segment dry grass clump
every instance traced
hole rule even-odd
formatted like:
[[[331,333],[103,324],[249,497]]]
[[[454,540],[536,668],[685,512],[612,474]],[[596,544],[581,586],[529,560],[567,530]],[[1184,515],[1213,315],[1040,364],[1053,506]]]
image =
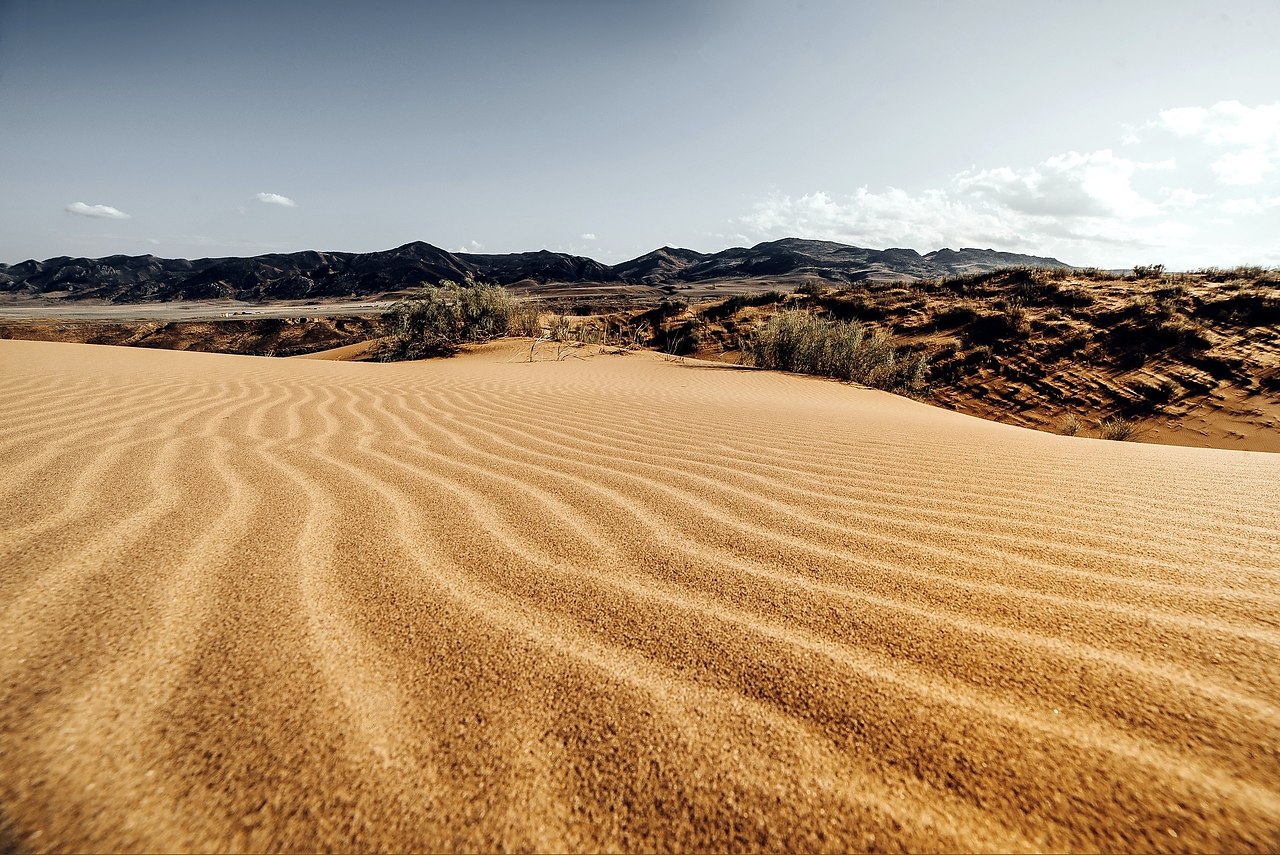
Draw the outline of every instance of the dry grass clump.
[[[837,378],[891,391],[911,393],[924,390],[927,359],[918,353],[900,359],[887,335],[877,331],[869,335],[861,324],[824,318],[799,310],[786,310],[775,315],[745,338],[742,348],[745,362],[762,367]]]
[[[1218,283],[1237,281],[1251,281],[1258,284],[1280,282],[1280,268],[1267,268],[1256,265],[1241,265],[1226,269],[1215,267],[1201,268],[1195,272],[1209,282]]]
[[[512,308],[507,327],[509,334],[530,337],[536,337],[542,334],[541,316],[537,306],[530,303],[517,303]]]
[[[1083,428],[1083,423],[1075,414],[1069,413],[1063,419],[1059,429],[1059,433],[1065,436],[1077,436]]]
[[[384,336],[378,358],[388,361],[420,358],[455,353],[464,343],[488,340],[510,334],[526,334],[538,326],[536,308],[518,304],[510,293],[501,287],[468,280],[460,284],[446,280],[438,286],[425,288],[418,294],[398,301],[386,310],[380,322]]]
[[[1117,416],[1101,421],[1099,431],[1099,437],[1106,440],[1125,441],[1136,438],[1138,431],[1137,422]]]
[[[1165,270],[1165,265],[1161,264],[1150,264],[1146,265],[1137,265],[1133,267],[1133,276],[1137,279],[1157,279],[1163,277]]]

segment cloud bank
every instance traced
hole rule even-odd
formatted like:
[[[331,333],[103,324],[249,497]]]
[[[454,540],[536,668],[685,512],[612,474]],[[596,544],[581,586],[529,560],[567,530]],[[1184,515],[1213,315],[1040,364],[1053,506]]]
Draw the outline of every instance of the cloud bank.
[[[73,214],[93,218],[123,220],[131,219],[130,215],[114,207],[100,204],[92,205],[78,201],[67,205],[64,210]]]
[[[1280,103],[1251,108],[1232,101],[1212,106],[1168,109],[1144,124],[1141,138],[1130,129],[1116,128],[1125,153],[1110,148],[1052,154],[1034,165],[977,167],[953,174],[944,186],[910,192],[892,186],[879,191],[864,186],[844,195],[816,189],[799,195],[776,192],[761,199],[733,222],[760,241],[795,235],[872,247],[907,246],[923,251],[946,246],[975,246],[1055,256],[1072,263],[1119,267],[1156,260],[1193,265],[1249,261],[1276,264],[1280,256],[1270,236],[1278,225],[1275,200],[1280,187]]]
[[[267,204],[275,205],[288,208],[294,208],[298,205],[293,199],[276,193],[260,192],[253,197],[258,201]]]
[[[1250,108],[1237,101],[1221,101],[1210,107],[1183,107],[1162,111],[1156,124],[1180,137],[1189,137],[1214,147],[1228,149],[1213,162],[1212,169],[1220,182],[1227,185],[1254,185],[1262,183],[1271,174],[1275,173],[1280,159],[1280,103]]]

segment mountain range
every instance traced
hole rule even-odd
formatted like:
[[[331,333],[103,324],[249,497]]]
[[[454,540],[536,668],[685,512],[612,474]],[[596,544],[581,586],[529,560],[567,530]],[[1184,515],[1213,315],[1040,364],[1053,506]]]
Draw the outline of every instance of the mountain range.
[[[789,238],[710,253],[666,246],[611,267],[586,257],[546,251],[505,254],[452,253],[424,242],[413,242],[390,250],[368,253],[303,251],[294,253],[190,260],[117,255],[97,259],[62,257],[0,266],[0,294],[97,299],[120,303],[183,300],[233,299],[255,301],[374,297],[404,292],[425,285],[470,277],[535,292],[546,285],[642,285],[667,294],[710,282],[741,280],[792,282],[814,278],[836,283],[870,280],[904,281],[984,272],[1008,266],[1070,267],[1058,259],[972,248],[942,249],[922,255],[911,249],[868,249],[832,242]]]

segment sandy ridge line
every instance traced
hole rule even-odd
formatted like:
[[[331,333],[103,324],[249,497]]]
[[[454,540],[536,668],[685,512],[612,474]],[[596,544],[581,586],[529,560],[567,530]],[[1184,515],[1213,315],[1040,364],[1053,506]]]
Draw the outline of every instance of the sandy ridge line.
[[[616,430],[610,433],[603,426],[592,423],[592,430],[580,425],[574,437],[601,449],[616,450],[622,442],[636,443],[639,432]],[[465,406],[457,406],[458,412],[484,412],[491,419],[500,420],[519,408],[510,398],[504,399],[502,408],[493,407],[492,403],[474,396]],[[926,483],[933,490],[945,484],[944,476],[934,479],[905,479],[900,469],[889,466],[873,469],[873,474],[889,478],[896,477],[903,486],[919,486]],[[953,516],[963,516],[970,522],[1007,522],[1007,517],[975,511],[971,503],[966,505],[957,503]],[[1107,512],[1091,518],[1090,535],[1096,537],[1108,524],[1116,522],[1115,512]],[[1116,543],[1132,542],[1134,530],[1145,528],[1139,525],[1131,525],[1124,529],[1110,533],[1109,537]],[[875,494],[875,499],[892,507],[894,501],[900,499],[902,492],[885,490]],[[1135,511],[1154,521],[1168,514],[1157,508],[1140,508]],[[858,462],[876,464],[876,458],[868,455],[859,447],[853,459]],[[687,453],[678,450],[671,456],[682,464],[697,463]],[[1044,501],[1027,501],[1024,510],[1043,513]],[[1188,546],[1196,545],[1195,541],[1173,530],[1169,536]],[[1240,530],[1249,532],[1266,531],[1263,527],[1234,523]],[[519,420],[521,425],[529,430],[538,430],[537,419]],[[865,473],[857,478],[848,478],[847,483],[862,488],[860,481],[866,478]],[[592,434],[609,436],[612,442],[607,444],[592,438]],[[832,501],[851,501],[848,497],[834,495]],[[1170,502],[1170,508],[1179,507],[1182,500]],[[1042,527],[1049,530],[1050,524],[1047,517]],[[681,446],[688,442],[688,437],[681,437]],[[798,473],[787,471],[792,476]]]
[[[300,723],[319,724],[324,705],[304,692],[313,683],[296,670],[300,653],[291,644],[307,624],[298,618],[291,595],[290,570],[248,575],[241,571],[232,551],[222,573],[204,584],[216,585],[221,596],[266,613],[256,619],[240,610],[205,622],[194,645],[201,648],[184,680],[176,686],[170,704],[157,715],[167,730],[180,734],[183,744],[203,751],[204,762],[227,777],[213,782],[231,790],[177,793],[173,798],[184,805],[196,848],[250,850],[255,830],[274,820],[281,830],[296,834],[307,828],[327,834],[335,833],[331,818],[312,815],[309,803],[302,805],[302,814],[280,814],[276,799],[285,792],[294,795],[305,780],[289,778],[289,789],[284,786],[291,762],[287,751],[265,758],[256,753],[273,746],[264,729],[246,741],[240,733],[228,739],[227,716],[236,722],[269,720],[285,706],[296,719],[290,732],[300,746],[319,751],[330,750],[323,731]],[[283,481],[261,478],[263,470],[289,471],[278,461],[292,451],[288,438],[267,427],[280,412],[287,422],[295,420],[297,410],[315,403],[315,391],[307,385],[266,385],[272,404],[250,412],[243,433],[254,441],[240,461],[256,461],[244,481],[261,511],[242,511],[253,521],[276,515],[280,520],[266,539],[252,534],[259,526],[247,526],[231,542],[242,548],[264,551],[278,559],[298,552],[303,527],[294,513],[279,515],[300,497],[287,476]],[[243,645],[257,651],[270,651],[258,666],[241,673],[233,685],[208,685],[211,676],[220,682],[215,667]],[[164,758],[168,776],[177,782],[211,772],[195,757],[177,754]],[[221,708],[194,731],[181,712],[195,704],[202,708],[211,700]],[[243,785],[247,776],[272,796],[247,803],[233,784]],[[222,839],[213,829],[226,822],[236,833]],[[283,680],[298,676],[303,697],[295,698],[300,688]],[[256,762],[256,768],[236,765]],[[308,508],[313,500],[303,497]]]
[[[598,469],[678,501],[685,514],[704,515],[716,523],[742,534],[750,534],[765,541],[780,541],[794,549],[847,566],[850,561],[856,566],[873,566],[887,571],[911,575],[925,581],[935,581],[967,590],[1024,598],[1076,609],[1081,602],[1076,598],[1030,590],[1003,583],[951,579],[934,572],[904,567],[885,560],[863,554],[817,546],[797,536],[772,533],[761,527],[712,510],[697,496],[614,467],[593,466]],[[1206,629],[1222,633],[1243,635],[1261,643],[1280,643],[1280,634],[1254,627],[1241,627],[1225,622],[1200,618],[1201,625]],[[1182,618],[1146,610],[1140,606],[1113,605],[1107,602],[1089,602],[1090,607],[1125,618],[1130,618],[1135,607],[1143,619],[1179,626],[1183,623]],[[526,454],[534,453],[527,444],[506,443],[514,450]],[[547,452],[542,455],[554,463],[560,459]],[[519,434],[533,441],[539,441],[522,429]],[[964,565],[954,565],[951,569],[959,569]],[[587,465],[574,462],[570,466]]]
[[[851,472],[847,463],[829,467],[838,484],[863,489],[872,488],[867,476],[871,475],[903,488],[923,488],[932,494],[932,502],[941,503],[944,496],[954,494],[963,497],[972,480],[972,474],[947,466],[929,466],[926,475],[909,475],[897,460],[896,448],[885,440],[834,443],[815,440],[808,435],[790,437],[784,448],[774,448],[777,430],[762,431],[752,444],[769,449],[768,457],[781,458],[797,444],[806,443],[809,450],[799,454],[800,462],[809,461],[809,468],[822,468],[822,458],[826,452],[839,452],[841,457],[856,457],[865,470]],[[608,409],[589,420],[575,420],[570,412],[556,412],[557,426],[572,424],[575,439],[598,444],[600,436],[607,436],[610,448],[619,443],[635,443],[638,435],[642,445],[646,436],[672,439],[671,453],[679,460],[689,437],[681,430],[668,428],[673,420],[656,417],[644,422],[644,430],[608,428]],[[1104,512],[1091,513],[1088,508],[1074,508],[1093,529],[1109,529],[1118,522],[1113,508],[1125,508],[1139,515],[1147,514],[1147,520],[1111,532],[1120,538],[1133,538],[1134,533],[1146,530],[1148,520],[1157,520],[1185,507],[1185,497],[1143,497],[1143,502],[1135,503],[1121,490],[1116,490],[1108,483],[1104,489],[1090,488],[1085,495],[1095,500],[1098,493],[1116,493],[1115,506]],[[1034,513],[1044,513],[1043,484],[1035,490],[1007,488],[999,486],[1025,470],[1024,456],[1016,465],[1007,466],[993,484],[983,484],[984,495],[1014,508],[1011,499],[1018,499],[1018,506]],[[460,411],[471,412],[473,408],[483,408],[487,416],[503,416],[517,410],[520,399],[509,396],[503,399],[503,408],[494,408],[491,402],[472,393]],[[1032,445],[1035,459],[1060,466],[1069,466],[1079,462],[1079,453],[1061,453],[1052,458],[1046,456],[1043,439],[1076,444],[1080,440],[1036,435],[1041,442]],[[970,498],[958,498],[949,503],[973,519],[988,520],[981,508],[974,508]],[[935,444],[939,450],[932,455],[943,460],[954,459],[957,445],[955,438]],[[1100,444],[1100,450],[1112,454],[1149,448],[1091,440]],[[1245,460],[1232,455],[1218,463],[1249,463],[1251,472],[1258,462],[1256,454],[1243,453]],[[799,468],[787,468],[786,475],[804,483],[812,481],[812,473]],[[1270,533],[1271,529],[1232,519],[1229,524],[1249,531]],[[893,499],[901,497],[901,490],[877,490],[876,498]],[[1229,482],[1239,480],[1239,474],[1232,472],[1216,480]],[[540,419],[529,419],[525,423],[529,429],[537,429]],[[768,466],[769,462],[756,456],[750,458],[755,465]],[[912,436],[913,452],[919,452],[920,436]],[[735,435],[748,435],[749,429],[735,425]],[[1080,485],[1061,485],[1067,491],[1080,491]],[[729,448],[724,437],[716,443],[717,449]],[[880,463],[878,457],[887,457],[892,463]],[[985,429],[992,424],[973,420]],[[1212,512],[1214,508],[1208,506],[1203,512]],[[638,426],[641,419],[637,417],[633,422]],[[810,378],[796,378],[804,382]]]
[[[859,515],[858,536],[887,545],[907,547],[950,558],[958,554],[970,557],[957,543],[966,544],[978,557],[993,558],[1029,569],[1064,574],[1124,587],[1163,592],[1170,595],[1222,594],[1241,597],[1243,606],[1280,605],[1280,596],[1269,598],[1258,593],[1247,594],[1235,590],[1128,578],[1089,569],[1119,558],[1133,559],[1116,549],[1110,550],[1073,543],[1064,556],[1078,562],[1083,555],[1100,561],[1081,567],[1066,567],[1052,559],[1043,559],[1012,548],[1063,548],[1061,543],[1029,535],[1019,537],[986,531],[982,538],[993,545],[978,544],[972,537],[972,527],[966,529],[956,525],[896,520],[896,530],[931,534],[946,533],[958,539],[941,547],[929,547],[891,535],[867,530],[864,524],[870,520],[893,519],[888,513]],[[729,468],[681,457],[681,469],[677,471],[662,465],[660,456],[646,454],[630,457],[599,451],[591,456],[596,460],[607,460],[665,474],[673,481],[690,481],[719,492],[732,494],[744,502],[758,504],[779,515],[801,524],[804,530],[819,527],[835,532],[846,532],[848,528],[832,520],[805,513],[756,491],[736,487],[720,479],[691,472],[689,466],[704,466],[712,471],[729,472]],[[1131,572],[1135,574],[1163,567],[1156,559],[1147,559],[1144,564],[1131,564]],[[487,418],[488,423],[503,423],[513,427],[513,421],[494,413]],[[1206,576],[1227,565],[1223,560],[1218,567],[1208,566],[1201,572]],[[828,504],[843,504],[841,499],[831,499]],[[603,444],[591,443],[600,449],[611,448]],[[808,496],[822,495],[795,491]],[[521,431],[532,440],[534,435]],[[1253,552],[1243,553],[1253,558]]]
[[[31,477],[42,469],[46,469],[60,449],[86,444],[87,438],[115,427],[108,440],[124,436],[132,426],[146,421],[146,415],[139,415],[124,422],[117,421],[117,416],[138,411],[137,401],[124,398],[96,412],[94,418],[86,421],[84,414],[75,409],[61,418],[50,419],[46,421],[38,419],[26,424],[16,421],[5,421],[0,431],[6,442],[5,457],[15,449],[32,447],[37,436],[53,433],[63,433],[59,439],[46,442],[44,448],[34,455],[22,454],[24,465],[14,470],[16,475],[24,479]],[[193,396],[189,392],[172,393],[162,398],[158,387],[152,406],[177,408],[186,404]],[[74,426],[78,429],[70,433],[64,433],[64,426]]]

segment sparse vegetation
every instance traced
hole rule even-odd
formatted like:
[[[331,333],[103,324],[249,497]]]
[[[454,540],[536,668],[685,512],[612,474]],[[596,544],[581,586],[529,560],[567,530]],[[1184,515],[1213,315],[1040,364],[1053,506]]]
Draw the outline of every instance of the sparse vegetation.
[[[510,334],[537,338],[542,332],[540,313],[537,306],[531,303],[518,303],[513,306],[511,315],[508,322],[508,330]]]
[[[1106,440],[1121,441],[1126,441],[1136,438],[1138,431],[1138,426],[1134,421],[1117,416],[1102,420],[1099,430],[1099,437]]]
[[[887,335],[878,331],[869,334],[861,324],[824,318],[799,310],[786,310],[775,315],[761,327],[751,332],[743,343],[744,362],[763,367],[831,377],[860,383],[880,389],[917,394],[924,389],[927,360],[923,355],[915,354],[900,358]]]
[[[569,341],[572,337],[573,331],[570,319],[567,315],[561,314],[556,314],[551,317],[548,332],[548,337],[552,340],[558,342]]]
[[[717,289],[762,288],[759,280],[739,286],[727,281],[667,297],[553,295],[537,301],[517,300],[495,286],[450,282],[399,302],[381,318],[285,318],[161,324],[97,324],[76,334],[84,342],[219,350],[283,356],[360,343],[340,358],[402,359],[453,352],[467,342],[509,334],[531,338],[530,357],[555,358],[652,348],[674,358],[691,354],[846,379],[910,394],[922,394],[927,367],[930,400],[971,414],[1077,435],[1117,437],[1158,416],[1161,438],[1178,433],[1185,442],[1191,417],[1198,433],[1233,431],[1239,423],[1259,423],[1272,433],[1280,404],[1280,270],[1251,266],[1173,274],[1157,265],[1140,265],[1136,271],[1022,267],[908,283],[864,279],[842,284],[783,278],[769,284],[796,290],[750,291],[708,299]],[[1103,413],[1123,419],[1099,425]]]
[[[423,358],[454,353],[465,343],[488,340],[513,333],[522,334],[533,327],[528,308],[519,306],[509,292],[500,287],[472,281],[460,283],[444,282],[436,287],[425,288],[416,295],[396,302],[382,316],[383,340],[378,355],[385,361]]]
[[[830,287],[825,283],[818,281],[809,281],[802,284],[795,289],[795,293],[803,296],[820,297],[826,294],[830,291]]]

